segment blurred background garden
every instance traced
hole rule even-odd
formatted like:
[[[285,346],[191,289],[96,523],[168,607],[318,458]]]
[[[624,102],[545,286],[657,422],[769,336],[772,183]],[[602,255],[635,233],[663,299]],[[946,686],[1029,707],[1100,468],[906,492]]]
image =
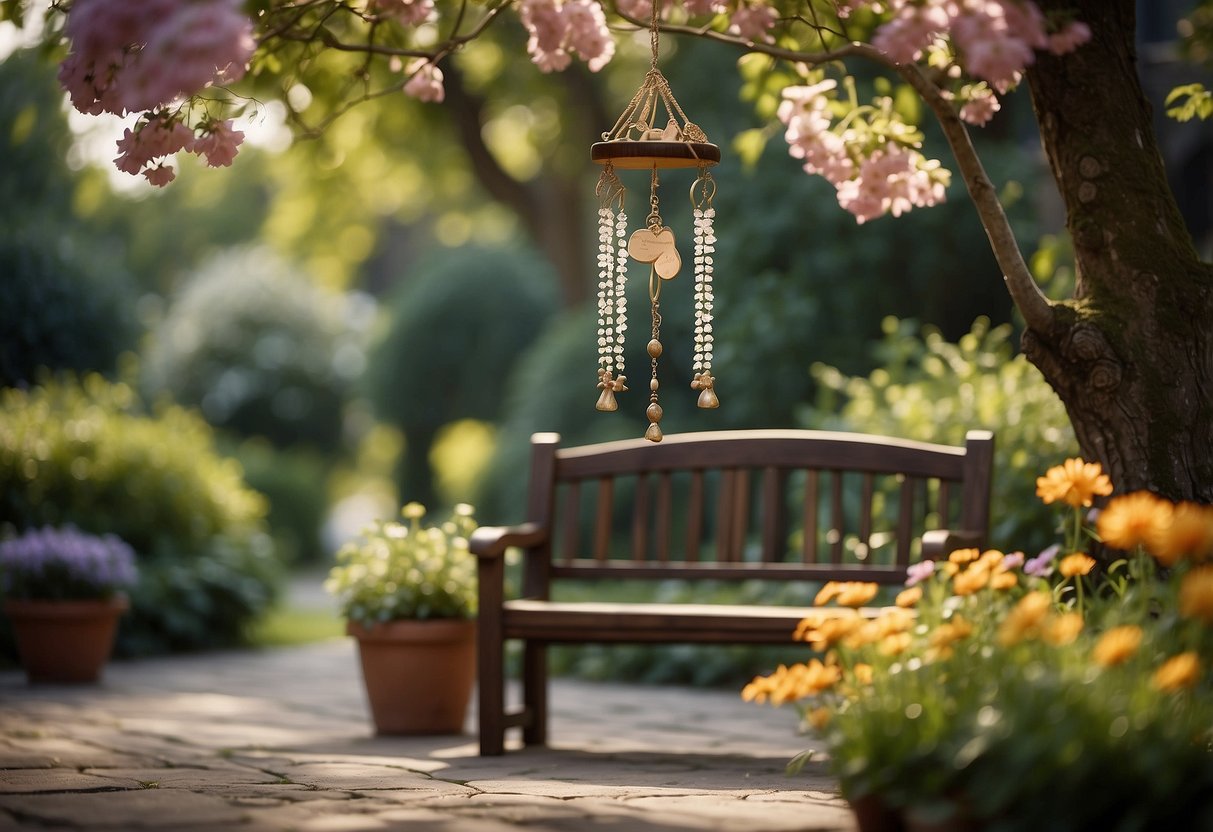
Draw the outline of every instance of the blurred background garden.
[[[631,44],[598,76],[578,67],[547,77],[521,58],[523,31],[502,27],[460,53],[446,75],[446,103],[435,107],[401,95],[365,102],[314,135],[266,105],[233,167],[207,171],[187,164],[164,191],[124,180],[109,166],[116,134],[68,114],[51,60],[22,47],[12,30],[0,30],[0,532],[63,524],[122,537],[139,553],[141,578],[119,636],[124,655],[335,637],[343,631],[335,611],[293,608],[281,591],[292,574],[319,584],[338,546],[372,519],[394,517],[404,502],[418,501],[438,511],[469,501],[483,524],[521,521],[529,436],[557,430],[568,445],[641,435],[641,410],[595,413],[593,168],[587,150],[630,97],[648,42]],[[860,226],[838,207],[828,182],[805,176],[785,151],[772,115],[785,80],[767,60],[750,55],[735,72],[736,54],[704,42],[673,41],[664,60],[682,103],[725,153],[717,179],[716,358],[720,410],[698,411],[691,392],[664,400],[668,431],[792,427],[862,431],[958,445],[969,428],[989,428],[998,436],[992,546],[1033,553],[1053,539],[1052,518],[1034,496],[1035,477],[1078,449],[1061,403],[1017,348],[1019,325],[981,227],[958,180],[942,206]],[[1016,94],[980,136],[982,154],[1022,240],[1038,242],[1031,264],[1046,293],[1063,297],[1074,280],[1052,181],[1042,161],[1026,95]],[[1176,81],[1175,24],[1190,3],[1139,3],[1143,79],[1153,99],[1175,191],[1207,258],[1213,239],[1209,200],[1213,150],[1208,124],[1167,122],[1160,102]],[[562,670],[592,676],[733,684],[770,665],[764,655],[687,647],[584,649],[560,657]],[[663,297],[669,369],[690,367],[690,292]],[[300,112],[331,110],[343,80],[313,70],[313,87],[292,87],[290,104]],[[689,226],[681,180],[671,176],[662,201],[670,226]],[[12,639],[0,623],[0,662],[14,662]],[[898,107],[918,107],[917,98],[889,87]],[[632,340],[627,361],[644,363],[643,340]],[[705,591],[669,584],[669,599]],[[792,587],[776,602],[807,603]],[[634,304],[643,304],[643,281],[633,280]]]

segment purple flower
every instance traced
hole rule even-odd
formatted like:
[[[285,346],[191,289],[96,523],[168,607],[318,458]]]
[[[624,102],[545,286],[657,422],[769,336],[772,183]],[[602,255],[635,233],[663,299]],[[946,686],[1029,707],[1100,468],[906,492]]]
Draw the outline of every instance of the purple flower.
[[[925,580],[931,576],[935,570],[935,562],[932,560],[925,560],[909,566],[907,570],[907,579],[905,583],[906,587],[911,587]]]
[[[1024,564],[1025,556],[1021,550],[1007,554],[1002,561],[1002,566],[1008,570],[1020,567]]]
[[[114,535],[95,536],[83,533],[71,526],[58,529],[48,526],[41,529],[30,529],[20,536],[0,543],[0,595],[14,598],[51,600],[104,598],[135,584],[137,577],[134,552],[130,546]]]
[[[1041,552],[1038,556],[1027,561],[1024,565],[1024,572],[1035,577],[1047,577],[1052,571],[1052,561],[1056,558],[1060,551],[1060,544],[1054,544]]]

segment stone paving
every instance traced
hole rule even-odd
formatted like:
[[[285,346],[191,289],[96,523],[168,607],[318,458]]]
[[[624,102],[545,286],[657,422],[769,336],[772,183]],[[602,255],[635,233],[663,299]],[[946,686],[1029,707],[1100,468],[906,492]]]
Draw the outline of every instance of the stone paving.
[[[854,830],[852,818],[820,762],[812,762],[795,778],[784,774],[785,763],[806,745],[794,732],[795,712],[746,705],[733,692],[598,684],[558,680],[552,685],[551,747],[515,750],[499,758],[479,758],[470,720],[465,735],[442,737],[375,737],[368,720],[354,646],[345,640],[283,650],[220,653],[111,664],[99,686],[28,686],[20,672],[0,672],[0,830],[200,830],[345,832],[402,829],[424,832],[498,832],[532,830],[616,832]]]

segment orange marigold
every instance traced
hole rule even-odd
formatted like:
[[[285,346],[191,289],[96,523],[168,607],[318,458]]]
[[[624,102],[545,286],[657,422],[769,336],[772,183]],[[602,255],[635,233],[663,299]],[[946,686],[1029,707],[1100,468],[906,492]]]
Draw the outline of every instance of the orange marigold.
[[[1179,593],[1179,611],[1184,617],[1198,619],[1209,625],[1213,625],[1213,567],[1205,566],[1191,571],[1182,578]]]
[[[999,629],[997,641],[1004,646],[1011,646],[1037,633],[1042,623],[1048,614],[1053,602],[1051,594],[1043,591],[1035,591],[1023,596],[1007,615]]]
[[[838,594],[836,600],[840,606],[855,608],[861,607],[873,599],[878,592],[879,584],[867,582],[843,582],[841,590]]]
[[[1018,585],[1018,578],[1016,574],[1011,572],[999,572],[991,577],[989,583],[990,587],[994,589],[1003,590],[1012,589]]]
[[[939,625],[931,634],[929,642],[932,647],[939,648],[944,648],[971,635],[973,631],[973,625],[960,616],[954,616],[949,622]]]
[[[952,586],[954,593],[959,596],[971,595],[986,586],[990,577],[989,571],[985,569],[969,569],[954,576]]]
[[[1146,548],[1163,566],[1172,566],[1186,555],[1198,560],[1207,559],[1213,552],[1213,506],[1202,505],[1190,502],[1181,502],[1173,506],[1168,523],[1150,530],[1146,541]]]
[[[903,608],[912,608],[923,598],[923,591],[921,586],[914,586],[903,591],[898,594],[895,601],[896,606]]]
[[[1068,612],[1049,618],[1044,626],[1041,636],[1044,641],[1055,646],[1063,646],[1073,643],[1081,632],[1084,626],[1083,616],[1077,612]]]
[[[975,548],[953,550],[950,554],[948,560],[952,563],[960,565],[964,564],[977,560],[981,554],[980,550]]]
[[[1066,578],[1089,574],[1096,564],[1096,561],[1085,553],[1074,553],[1063,558],[1059,563],[1059,570],[1062,576]]]
[[[1062,464],[1049,469],[1044,476],[1037,479],[1037,495],[1047,504],[1060,500],[1074,507],[1092,506],[1094,496],[1106,496],[1112,493],[1111,482],[1098,463],[1088,463],[1080,458],[1068,459]]]
[[[814,729],[820,731],[826,727],[831,719],[832,713],[827,707],[818,707],[808,712],[805,716],[805,721]]]
[[[1152,678],[1152,684],[1155,689],[1165,692],[1170,692],[1193,687],[1200,678],[1200,664],[1197,652],[1189,651],[1171,657],[1158,668]]]
[[[1097,664],[1107,667],[1122,664],[1135,655],[1140,646],[1143,636],[1141,628],[1135,625],[1125,625],[1110,629],[1101,636],[1093,650],[1093,659]]]
[[[853,671],[856,681],[861,684],[867,685],[872,683],[874,676],[873,668],[870,664],[862,663],[858,663],[854,666]]]
[[[891,634],[883,639],[879,647],[879,652],[884,655],[891,656],[897,655],[908,649],[911,643],[911,635],[907,632],[900,632]]]
[[[823,586],[814,599],[814,606],[822,606],[826,604],[835,597],[842,591],[842,582],[830,581]]]
[[[1117,497],[1110,501],[1100,514],[1097,523],[1098,533],[1105,544],[1118,549],[1127,550],[1148,542],[1159,530],[1169,525],[1172,505],[1149,492],[1139,491]]]

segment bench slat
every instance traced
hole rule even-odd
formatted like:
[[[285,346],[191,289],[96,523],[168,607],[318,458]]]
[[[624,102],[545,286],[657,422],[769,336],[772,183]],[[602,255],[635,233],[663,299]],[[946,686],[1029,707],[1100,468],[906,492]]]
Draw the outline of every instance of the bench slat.
[[[686,562],[697,562],[700,558],[700,550],[702,539],[704,503],[704,473],[702,469],[697,469],[692,472],[689,500],[686,539]]]
[[[819,531],[818,526],[819,482],[820,476],[817,470],[806,471],[806,481],[804,495],[804,546],[803,559],[805,563],[815,563],[818,559],[818,539]]]
[[[860,563],[837,564],[825,563],[766,563],[762,562],[736,563],[703,562],[687,564],[638,563],[634,561],[604,561],[582,559],[564,563],[553,564],[550,574],[553,579],[574,578],[591,580],[639,578],[643,579],[734,580],[757,579],[771,581],[794,581],[856,580],[899,585],[905,580],[905,569],[897,566],[877,566]]]
[[[603,477],[598,480],[598,499],[595,523],[594,550],[594,556],[596,560],[604,562],[607,558],[612,524],[613,508],[614,479],[610,477]]]
[[[641,562],[647,561],[647,546],[649,530],[649,490],[648,485],[649,479],[647,474],[641,473],[637,477],[632,515],[632,534],[631,559]]]
[[[573,481],[568,486],[565,497],[565,504],[562,521],[564,525],[563,556],[564,561],[571,561],[576,555],[578,544],[578,532],[580,524],[580,481]]]
[[[658,562],[669,563],[670,545],[670,530],[672,511],[672,491],[671,474],[667,470],[660,473],[658,482],[657,513],[655,530]]]

